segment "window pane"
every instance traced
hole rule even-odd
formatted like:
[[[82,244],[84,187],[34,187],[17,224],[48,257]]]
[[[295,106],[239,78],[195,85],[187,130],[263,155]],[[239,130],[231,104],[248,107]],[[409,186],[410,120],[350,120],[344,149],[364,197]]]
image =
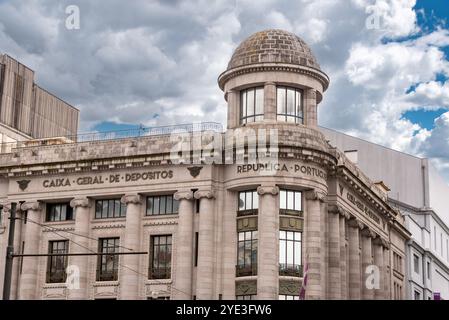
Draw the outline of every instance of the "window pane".
[[[285,264],[286,262],[286,244],[285,240],[280,240],[279,253],[279,263],[281,264]]]
[[[65,221],[67,218],[67,214],[66,216],[67,212],[66,213],[67,206],[65,205],[60,205],[60,211],[61,209],[60,215],[60,219],[61,221]]]
[[[178,200],[173,199],[173,213],[178,213],[179,205],[179,204]]]
[[[239,211],[245,210],[245,192],[240,192],[239,195]]]
[[[301,243],[299,242],[295,242],[294,249],[295,249],[294,256],[294,264],[297,265],[301,265]]]
[[[277,114],[284,114],[286,113],[285,106],[285,88],[280,87],[278,88],[277,89]]]
[[[254,115],[254,111],[255,95],[255,90],[253,89],[247,91],[247,116],[249,117]]]
[[[264,112],[264,90],[263,88],[260,88],[256,89],[256,103],[255,101],[256,107],[256,114],[263,114]]]
[[[147,200],[147,213],[148,215],[152,215],[154,213],[153,210],[153,199],[152,197],[148,197]]]
[[[172,206],[173,197],[171,196],[167,196],[166,199],[166,213],[169,214],[173,213]]]
[[[293,258],[294,254],[293,250],[294,250],[293,242],[291,241],[287,241],[287,264],[292,264],[294,263]]]
[[[246,192],[245,211],[246,210],[248,210],[253,208],[252,203],[252,192]]]
[[[287,194],[287,209],[292,210],[294,209],[294,193],[292,191],[288,191]]]
[[[121,203],[120,199],[116,199],[118,200],[114,200],[114,217],[120,217],[121,215]]]
[[[241,95],[241,102],[242,114],[242,118],[245,118],[247,115],[247,110],[246,112],[247,107],[246,100],[246,91],[243,91]]]
[[[287,205],[286,200],[287,200],[286,191],[284,190],[280,190],[280,196],[279,194],[280,202],[280,209],[287,209]]]
[[[287,114],[290,115],[294,116],[295,114],[295,90],[291,89],[288,89],[287,92]]]
[[[301,91],[297,90],[296,93],[296,114],[297,116],[302,118],[303,117],[302,106],[302,102]]]
[[[60,221],[61,219],[61,215],[60,206],[58,205],[54,205],[54,221]]]
[[[237,239],[240,241],[244,241],[245,237],[245,233],[244,232],[240,232],[238,235],[239,238]]]
[[[254,191],[253,194],[253,205],[252,209],[258,209],[259,197],[257,191]]]
[[[154,206],[154,214],[157,215],[158,215],[160,211],[159,209],[160,203],[160,199],[161,198],[157,197],[152,198],[154,199],[153,208]]]
[[[294,210],[301,211],[302,209],[301,196],[301,192],[295,192],[295,206]]]
[[[103,200],[102,202],[101,200],[102,206],[102,210],[101,217],[103,218],[107,218],[108,216],[107,217],[108,211],[108,202],[107,200]]]
[[[166,214],[166,198],[165,196],[161,196],[160,199],[160,214]]]

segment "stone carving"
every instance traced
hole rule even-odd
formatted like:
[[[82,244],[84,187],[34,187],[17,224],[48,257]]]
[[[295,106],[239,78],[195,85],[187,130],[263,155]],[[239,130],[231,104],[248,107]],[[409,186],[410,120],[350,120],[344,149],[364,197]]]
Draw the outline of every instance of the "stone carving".
[[[280,229],[284,230],[293,231],[302,231],[303,229],[303,220],[299,218],[293,217],[280,217]]]
[[[18,184],[20,189],[23,191],[27,189],[25,188],[27,188],[29,183],[31,180],[21,180],[17,181]]]
[[[205,198],[210,199],[215,198],[215,194],[214,190],[210,190],[212,189],[208,190],[199,190],[194,193],[194,198],[197,199]]]
[[[241,218],[237,220],[237,231],[240,232],[257,230],[258,225],[258,221],[257,217],[247,217],[245,218]]]
[[[326,194],[320,191],[312,190],[305,192],[306,201],[307,200],[317,200],[321,202],[325,202],[326,198]]]
[[[348,222],[348,226],[355,228],[359,228],[361,230],[365,227],[363,223],[357,220],[357,219],[353,217],[351,218],[350,218]]]
[[[189,171],[192,177],[195,178],[199,175],[202,168],[201,166],[192,166],[194,167],[189,167],[187,168]]]
[[[37,201],[33,201],[35,202],[25,202],[21,205],[21,209],[22,211],[26,211],[30,210],[37,211],[41,210],[41,204]]]
[[[141,204],[142,200],[140,195],[138,194],[129,194],[122,196],[121,201],[123,204],[127,204],[128,205],[129,203],[134,204]]]
[[[362,231],[362,233],[361,231],[362,236],[368,237],[374,239],[375,239],[377,235],[376,234],[375,232],[366,226],[365,227]]]
[[[179,201],[180,200],[189,200],[193,199],[193,192],[189,190],[184,190],[186,191],[179,191],[174,194],[174,199]]]
[[[261,195],[269,194],[273,195],[277,195],[279,192],[279,188],[276,186],[259,186],[257,189],[258,194]]]
[[[297,295],[299,294],[301,282],[296,280],[291,280],[283,279],[279,281],[279,294],[282,295]]]
[[[73,208],[82,207],[86,208],[90,208],[91,206],[91,204],[88,198],[86,197],[78,197],[80,198],[75,198],[70,201],[70,206]]]
[[[243,281],[240,281],[236,282],[236,295],[256,295],[257,293],[257,281],[255,280],[247,280]]]

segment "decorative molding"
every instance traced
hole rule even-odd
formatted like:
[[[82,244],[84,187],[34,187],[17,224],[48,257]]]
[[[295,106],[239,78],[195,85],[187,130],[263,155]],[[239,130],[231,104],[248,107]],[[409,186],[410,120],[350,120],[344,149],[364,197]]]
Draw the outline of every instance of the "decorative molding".
[[[193,192],[189,190],[182,190],[184,191],[179,191],[174,194],[174,199],[179,201],[180,200],[189,200],[193,199]]]
[[[320,191],[312,190],[305,192],[305,196],[306,200],[317,200],[321,202],[325,202],[326,198],[326,194]]]
[[[204,167],[200,166],[194,166],[192,167],[187,167],[188,171],[189,171],[191,176],[194,178],[195,178],[199,175],[201,170]]]
[[[275,186],[261,186],[257,187],[257,193],[260,195],[270,194],[274,196],[278,194],[279,192],[279,187]]]
[[[377,235],[372,229],[366,226],[365,227],[361,232],[362,236],[370,238],[375,239]]]
[[[86,197],[79,197],[72,199],[70,202],[70,206],[73,208],[81,207],[84,208],[90,208],[91,206],[91,201]]]
[[[255,280],[245,280],[241,281],[237,281],[235,285],[236,295],[256,295],[257,293],[257,281]]]
[[[16,181],[18,183],[20,190],[24,191],[28,187],[28,183],[29,184],[31,180],[24,180],[26,179],[22,180]]]
[[[298,295],[300,291],[300,288],[302,281],[298,280],[288,279],[280,279],[279,282],[279,294],[282,295]]]
[[[295,217],[291,217],[283,216],[284,217],[280,217],[280,221],[279,225],[280,229],[284,230],[293,231],[302,231],[303,229],[303,219]]]
[[[215,191],[211,189],[207,190],[199,190],[194,193],[194,198],[197,199],[205,198],[210,199],[215,198]]]
[[[57,228],[52,226],[51,229],[45,229],[47,228],[42,229],[43,234],[44,233],[49,232],[55,232],[62,231],[60,232],[69,231],[75,231],[75,228],[73,227]],[[51,227],[47,225],[45,225],[48,227]]]
[[[23,211],[33,210],[34,211],[40,211],[42,207],[40,203],[41,202],[35,201],[31,202],[25,202],[21,205],[20,209]]]
[[[92,227],[92,229],[108,229],[121,228],[125,228],[125,225],[123,224],[109,224],[107,225],[97,225]]]
[[[356,219],[357,218],[351,217],[348,222],[348,226],[355,228],[359,228],[360,230],[364,229],[365,225],[361,222]]]
[[[142,202],[142,197],[138,194],[129,194],[122,196],[121,201],[122,203],[127,205],[130,204],[141,204]]]
[[[150,220],[146,220],[149,222],[144,223],[143,227],[148,226],[154,226],[171,225],[177,225],[178,223],[178,221],[174,219],[166,220],[156,219],[152,219]]]
[[[0,204],[3,208],[2,207],[2,212],[7,213],[9,213],[11,210],[11,203],[9,202],[0,202]]]
[[[237,219],[237,232],[252,231],[256,231],[258,227],[258,218],[256,217],[243,217],[245,218],[241,218]]]

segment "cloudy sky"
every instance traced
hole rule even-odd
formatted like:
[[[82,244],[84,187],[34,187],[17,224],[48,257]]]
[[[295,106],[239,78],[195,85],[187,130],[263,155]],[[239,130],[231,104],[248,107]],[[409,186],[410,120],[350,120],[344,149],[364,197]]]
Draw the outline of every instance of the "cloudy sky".
[[[0,0],[0,52],[7,53],[35,70],[37,83],[81,109],[81,131],[122,129],[142,125],[149,126],[202,121],[226,122],[226,107],[216,79],[225,68],[234,48],[249,35],[262,29],[279,28],[294,32],[310,44],[324,71],[331,77],[331,85],[319,109],[319,124],[402,151],[425,157],[430,157],[449,183],[449,22],[449,7],[446,0],[218,0],[137,0],[133,1],[113,0],[102,1],[76,0]],[[80,29],[72,30],[66,29],[66,7],[75,4],[80,10]]]

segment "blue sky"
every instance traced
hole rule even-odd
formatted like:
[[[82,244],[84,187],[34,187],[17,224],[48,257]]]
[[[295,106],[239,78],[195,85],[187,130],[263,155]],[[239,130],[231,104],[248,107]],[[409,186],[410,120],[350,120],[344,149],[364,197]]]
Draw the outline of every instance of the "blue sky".
[[[331,84],[318,108],[319,124],[388,147],[422,157],[429,157],[449,183],[449,32],[448,28],[449,10],[448,0],[263,0],[254,5],[254,0],[181,0],[164,1],[133,0],[56,0],[10,1],[0,0],[0,52],[6,52],[34,70],[37,83],[80,109],[80,131],[106,131],[137,128],[141,124],[145,126],[161,126],[189,122],[212,121],[226,124],[226,103],[217,84],[217,76],[225,70],[232,53],[238,44],[253,33],[264,29],[277,28],[293,32],[308,43],[325,73],[329,75]],[[76,4],[80,10],[80,28],[75,31],[65,28],[65,7]],[[368,22],[373,16],[380,23],[373,28]]]

